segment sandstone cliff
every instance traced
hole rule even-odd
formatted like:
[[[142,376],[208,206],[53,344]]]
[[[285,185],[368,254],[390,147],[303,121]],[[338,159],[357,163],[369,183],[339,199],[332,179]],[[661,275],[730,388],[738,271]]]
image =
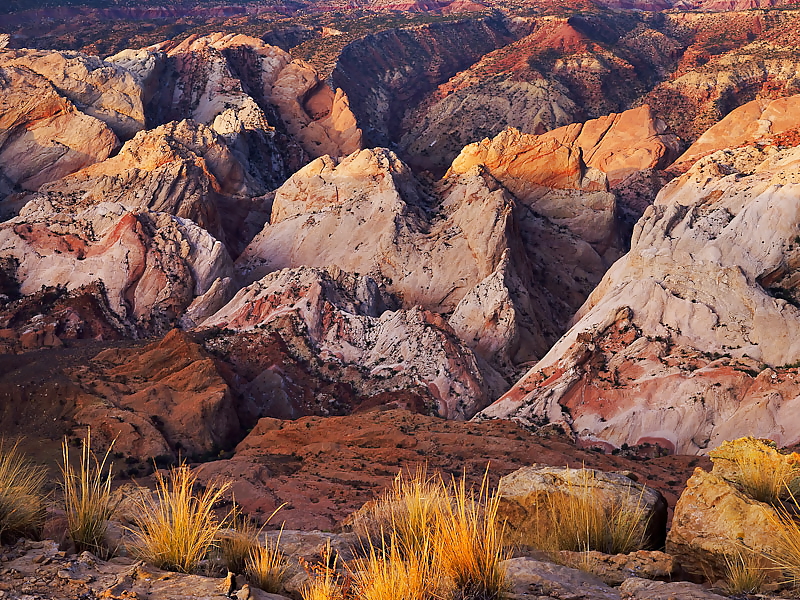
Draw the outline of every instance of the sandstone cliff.
[[[677,452],[692,453],[716,446],[720,441],[748,434],[771,437],[786,445],[798,441],[798,434],[788,425],[797,409],[798,392],[795,363],[800,357],[800,318],[794,283],[798,248],[796,235],[799,149],[747,146],[715,153],[696,163],[686,174],[667,185],[637,225],[630,252],[613,266],[576,316],[574,326],[512,390],[482,414],[487,417],[512,417],[533,425],[557,421],[581,438],[617,445],[652,441]]]

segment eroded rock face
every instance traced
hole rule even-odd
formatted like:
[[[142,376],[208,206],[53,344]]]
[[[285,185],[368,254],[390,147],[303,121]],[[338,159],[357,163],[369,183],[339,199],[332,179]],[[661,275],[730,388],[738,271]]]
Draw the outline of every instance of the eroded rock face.
[[[121,139],[128,139],[145,127],[145,116],[140,82],[133,74],[115,64],[103,61],[97,57],[89,56],[75,52],[64,52],[22,49],[18,50],[0,50],[0,65],[7,68],[14,67],[28,70],[41,76],[82,112],[103,122]]]
[[[648,107],[643,107],[579,124],[569,125],[538,136],[522,134],[509,128],[491,140],[485,140],[465,147],[450,167],[450,173],[463,173],[475,165],[482,165],[518,199],[557,224],[565,226],[578,236],[589,242],[602,254],[613,251],[622,244],[618,239],[615,218],[616,198],[609,190],[637,171],[668,166],[677,154],[677,139],[666,133],[664,123],[656,119]]]
[[[796,333],[800,323],[794,290],[798,185],[796,171],[800,150],[769,147],[746,147],[718,152],[698,162],[684,176],[668,184],[637,225],[631,251],[612,268],[575,317],[575,325],[535,368],[483,415],[518,418],[533,425],[550,421],[562,423],[581,438],[614,444],[656,442],[675,452],[694,453],[747,433],[772,438],[785,445],[798,441],[798,433],[787,426],[798,410],[797,370],[791,366],[800,354]]]
[[[781,134],[797,130],[800,125],[800,120],[797,115],[800,108],[800,96],[796,95],[774,100],[760,99],[749,102],[735,109],[701,135],[675,162],[671,169],[685,170],[701,158],[716,151],[751,144],[758,140],[770,139]]]
[[[98,282],[102,282],[111,309],[135,331],[151,333],[164,332],[177,320],[194,299],[209,291],[215,281],[232,276],[232,262],[224,246],[205,231],[190,221],[162,213],[128,211],[118,204],[102,203],[77,213],[54,213],[46,207],[33,206],[30,202],[23,214],[0,225],[0,255],[13,259],[20,295],[30,295],[45,287],[61,285],[70,290]]]
[[[0,68],[0,170],[7,187],[6,195],[16,186],[25,190],[34,190],[46,182],[55,180],[108,157],[119,146],[117,136],[105,123],[78,110],[72,102],[60,94],[46,78],[25,67],[2,64]]]
[[[340,369],[352,365],[387,379],[386,388],[413,387],[418,381],[429,389],[436,400],[438,413],[445,418],[469,418],[487,402],[489,391],[472,353],[462,345],[441,316],[422,309],[392,311],[387,308],[396,302],[384,295],[371,278],[354,278],[350,289],[344,288],[347,275],[305,268],[276,272],[241,290],[225,307],[202,323],[202,327],[245,331],[264,326],[279,318],[286,320],[290,315],[294,330],[305,331],[312,346],[327,360],[338,364]]]

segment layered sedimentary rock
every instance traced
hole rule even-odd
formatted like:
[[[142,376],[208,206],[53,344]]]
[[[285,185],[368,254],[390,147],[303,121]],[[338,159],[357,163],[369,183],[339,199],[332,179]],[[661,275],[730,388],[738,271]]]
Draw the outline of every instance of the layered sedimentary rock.
[[[556,421],[583,439],[615,445],[656,442],[675,452],[696,453],[744,433],[770,437],[782,444],[796,443],[799,433],[790,427],[800,407],[796,362],[800,356],[800,311],[797,296],[797,213],[799,148],[747,147],[717,152],[697,162],[686,174],[668,184],[637,225],[630,252],[613,266],[576,316],[574,326],[512,390],[482,414],[487,417],[511,417],[532,425]]]
[[[7,50],[0,50],[0,65],[28,70],[39,75],[51,83],[58,92],[73,103],[80,111],[105,123],[122,139],[127,139],[146,127],[141,85],[134,75],[118,65],[76,52],[63,52],[36,50]]]
[[[60,94],[48,80],[27,68],[7,65],[0,67],[0,173],[7,184],[6,194],[16,187],[33,191],[46,182],[55,180],[108,157],[119,146],[117,136],[105,123],[78,110],[72,102]]]
[[[347,277],[337,279],[327,272],[308,268],[298,268],[275,272],[241,290],[226,306],[203,322],[202,327],[246,331],[265,326],[278,319],[282,319],[284,328],[304,332],[311,344],[323,359],[342,368],[352,366],[369,371],[372,376],[385,379],[385,389],[410,388],[420,384],[428,388],[438,404],[437,413],[446,418],[469,418],[485,404],[490,395],[472,352],[464,347],[440,315],[421,309],[393,311],[387,308],[397,302],[383,294],[373,279],[361,277],[353,279],[349,290],[340,283]]]
[[[151,333],[162,332],[178,319],[194,299],[208,293],[216,282],[231,281],[232,262],[224,246],[207,232],[190,221],[163,213],[126,210],[121,204],[103,203],[75,213],[54,213],[46,204],[28,203],[21,215],[0,225],[0,256],[14,260],[14,275],[23,296],[32,294],[44,287],[61,286],[71,290],[98,282],[102,282],[111,310],[136,331]],[[215,311],[218,305],[207,310]]]

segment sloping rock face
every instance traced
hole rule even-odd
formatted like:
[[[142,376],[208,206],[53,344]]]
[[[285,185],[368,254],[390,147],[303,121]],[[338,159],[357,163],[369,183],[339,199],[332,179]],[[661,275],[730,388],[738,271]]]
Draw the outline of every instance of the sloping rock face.
[[[104,122],[120,139],[127,140],[145,127],[145,119],[142,88],[136,76],[115,64],[93,57],[74,52],[64,52],[33,50],[6,50],[0,51],[0,66],[26,69],[48,80],[58,92],[73,103],[83,113]]]
[[[388,30],[366,36],[347,45],[339,56],[330,78],[334,85],[344,90],[349,97],[352,108],[364,132],[368,146],[389,146],[390,142],[400,137],[400,124],[405,111],[419,102],[425,94],[477,60],[484,54],[514,41],[519,36],[511,31],[509,22],[502,18],[488,18],[426,25],[419,27]]]
[[[271,220],[237,260],[237,267],[249,282],[278,269],[308,265],[322,268],[333,264],[347,271],[369,275],[399,297],[404,308],[421,307],[435,312],[453,313],[449,321],[462,340],[475,349],[483,361],[511,376],[519,364],[542,355],[572,312],[604,269],[602,260],[586,242],[515,203],[509,193],[480,167],[448,178],[431,187],[424,187],[394,154],[384,149],[362,151],[341,160],[319,158],[293,176],[275,195]],[[563,277],[555,277],[554,263],[571,265]]]
[[[796,305],[797,197],[800,192],[796,173],[800,148],[747,147],[713,153],[666,187],[636,227],[631,251],[613,266],[576,316],[574,326],[513,389],[481,415],[517,419],[532,425],[556,421],[581,438],[617,445],[650,441],[680,453],[697,453],[744,434],[773,438],[784,446],[798,441],[798,432],[788,426],[798,411],[797,369],[792,365],[799,359],[800,312]]]
[[[72,102],[60,94],[47,79],[25,67],[6,65],[0,66],[0,177],[8,185],[4,193],[0,187],[0,196],[6,195],[14,189],[34,190],[46,182],[58,179],[82,168],[105,159],[119,146],[117,136],[105,123],[78,110]],[[0,50],[0,61],[6,52]]]
[[[149,48],[134,55],[127,51],[110,59],[138,72],[146,89],[156,76],[159,83],[146,104],[148,118],[155,124],[190,118],[208,126],[223,137],[232,151],[246,168],[257,194],[275,188],[306,161],[306,156],[315,157],[325,154],[344,155],[361,148],[361,134],[344,93],[332,90],[307,64],[293,60],[289,54],[258,39],[240,35],[213,34],[205,37],[191,36],[180,43],[166,42]]]
[[[222,138],[207,127],[194,121],[184,121],[170,123],[139,134],[124,145],[117,155],[65,178],[41,187],[29,200],[31,204],[22,212],[78,212],[105,202],[114,203],[130,211],[149,210],[166,213],[190,220],[221,241],[231,240],[229,247],[233,256],[255,232],[247,229],[247,211],[237,216],[229,207],[239,203],[246,208],[250,182],[242,166],[225,144]]]
[[[592,244],[600,255],[608,254],[613,259],[614,251],[621,246],[616,225],[616,198],[610,191],[637,171],[662,168],[671,163],[677,153],[678,146],[676,138],[667,132],[664,123],[656,118],[647,106],[579,124],[569,125],[538,136],[523,134],[511,128],[491,139],[466,146],[450,167],[450,173],[464,173],[475,165],[482,165],[518,199],[555,223],[567,227],[578,236]]]
[[[465,145],[487,137],[493,137],[509,126],[528,134],[540,134],[559,127],[627,109],[643,91],[662,79],[674,64],[685,44],[664,19],[658,21],[643,13],[631,12],[610,17],[601,13],[557,17],[551,16],[530,18],[529,24],[533,31],[521,39],[488,54],[435,89],[415,108],[405,115],[399,154],[412,166],[443,173]]]
[[[39,291],[42,287],[59,286],[72,290],[99,282],[103,285],[111,309],[136,332],[163,333],[177,320],[194,299],[207,293],[217,281],[229,280],[233,274],[231,258],[222,244],[192,222],[163,213],[128,211],[119,204],[103,203],[78,212],[53,212],[47,205],[33,202],[27,205],[20,216],[0,224],[0,256],[14,262],[14,279],[19,283],[19,293],[26,296]]]
[[[770,140],[776,136],[796,131],[800,126],[800,118],[797,114],[800,110],[800,94],[774,100],[761,99],[752,101],[735,109],[706,131],[676,160],[671,169],[686,170],[699,159],[718,150],[746,145],[761,140]]]
[[[323,359],[343,370],[349,367],[360,368],[385,381],[385,389],[427,387],[437,402],[436,411],[445,418],[469,418],[486,403],[490,395],[472,352],[463,346],[441,316],[421,309],[402,311],[387,311],[387,304],[393,304],[392,299],[385,297],[371,278],[352,278],[349,291],[326,271],[304,268],[276,272],[243,289],[222,309],[203,322],[202,327],[240,330],[245,331],[264,326],[278,319],[296,331],[304,332],[310,343]],[[335,272],[344,283],[348,276]]]

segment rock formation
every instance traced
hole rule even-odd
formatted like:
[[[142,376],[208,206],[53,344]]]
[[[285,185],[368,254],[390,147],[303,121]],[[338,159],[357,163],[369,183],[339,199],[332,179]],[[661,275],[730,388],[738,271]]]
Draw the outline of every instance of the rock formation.
[[[798,391],[794,364],[800,356],[797,339],[800,322],[793,280],[797,253],[796,172],[800,149],[748,146],[715,153],[697,162],[686,174],[667,185],[636,226],[631,251],[614,265],[574,318],[574,326],[520,382],[482,415],[518,419],[531,425],[557,421],[581,438],[619,445],[654,441],[675,452],[694,453],[747,433],[771,437],[783,445],[798,441],[798,433],[787,426],[797,408]]]
[[[16,187],[33,191],[46,182],[55,180],[108,157],[117,147],[119,142],[115,134],[105,123],[78,110],[72,102],[60,94],[48,80],[28,69],[20,66],[0,65],[0,178],[6,182],[5,194],[0,186],[0,196],[8,194]]]

